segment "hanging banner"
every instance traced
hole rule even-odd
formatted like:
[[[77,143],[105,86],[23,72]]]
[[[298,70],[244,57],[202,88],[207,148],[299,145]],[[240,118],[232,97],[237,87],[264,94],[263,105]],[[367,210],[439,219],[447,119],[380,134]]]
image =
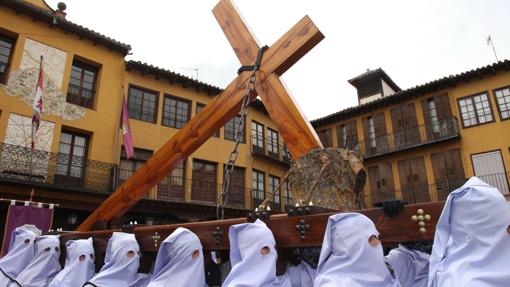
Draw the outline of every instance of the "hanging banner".
[[[32,224],[44,232],[46,232],[51,229],[53,218],[53,208],[49,208],[15,205],[9,205],[5,227],[2,248],[1,252],[0,257],[7,253],[11,237],[11,233],[15,230],[14,229],[25,224]]]

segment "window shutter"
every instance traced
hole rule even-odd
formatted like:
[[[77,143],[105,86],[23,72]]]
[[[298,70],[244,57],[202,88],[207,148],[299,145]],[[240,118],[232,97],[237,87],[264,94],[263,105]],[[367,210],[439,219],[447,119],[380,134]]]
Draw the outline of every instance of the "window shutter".
[[[384,112],[379,112],[381,113],[378,113],[373,116],[374,122],[374,126],[376,137],[377,147],[378,151],[383,151],[388,149],[388,144],[386,134],[386,125]]]
[[[436,102],[436,107],[439,121],[442,122],[450,120],[450,119],[452,115],[449,100],[448,94],[443,94],[439,95],[434,97],[434,98]]]
[[[368,121],[368,117],[364,118],[363,119],[363,131],[364,135],[365,149],[367,152],[368,154],[370,150],[370,145],[369,130]]]
[[[348,137],[347,145],[348,149],[353,150],[359,150],[358,143],[358,136],[357,131],[356,120],[352,121],[347,125]]]

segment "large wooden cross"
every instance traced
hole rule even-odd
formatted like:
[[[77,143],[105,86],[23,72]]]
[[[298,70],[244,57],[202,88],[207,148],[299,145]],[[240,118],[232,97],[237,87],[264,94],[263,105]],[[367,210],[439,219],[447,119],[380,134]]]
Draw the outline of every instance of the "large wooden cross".
[[[247,91],[247,85],[252,72],[243,72],[235,79],[198,114],[163,146],[136,172],[126,181],[106,200],[78,227],[78,231],[89,231],[94,223],[100,221],[108,221],[120,217],[139,201],[143,196],[168,175],[178,162],[188,157],[227,122],[239,113],[241,106],[242,100]],[[276,125],[293,158],[296,159],[313,148],[321,148],[322,146],[315,132],[281,82],[279,77],[324,38],[322,34],[307,15],[305,16],[267,50],[263,54],[255,85],[256,92],[251,95],[252,99],[260,97],[270,116]],[[230,0],[220,0],[213,12],[242,65],[253,65],[260,47],[247,28]]]

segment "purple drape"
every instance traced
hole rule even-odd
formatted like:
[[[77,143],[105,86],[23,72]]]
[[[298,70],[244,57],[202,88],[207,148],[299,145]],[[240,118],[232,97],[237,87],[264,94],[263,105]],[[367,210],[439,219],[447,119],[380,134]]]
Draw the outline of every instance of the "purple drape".
[[[33,224],[43,232],[47,232],[51,228],[53,217],[53,209],[28,206],[13,205],[9,205],[9,208],[6,221],[3,240],[2,251],[0,257],[7,253],[11,237],[11,233],[15,230],[14,229],[25,224]]]

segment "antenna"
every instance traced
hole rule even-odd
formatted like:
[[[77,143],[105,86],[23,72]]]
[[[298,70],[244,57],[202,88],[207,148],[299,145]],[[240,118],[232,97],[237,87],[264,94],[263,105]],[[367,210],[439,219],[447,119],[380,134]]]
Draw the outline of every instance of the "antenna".
[[[491,36],[492,35],[488,35],[487,41],[487,45],[491,45],[494,53],[495,59],[496,57],[496,62],[499,62],[496,52]]]
[[[199,69],[197,68],[179,68],[177,69],[184,70],[191,70],[195,71],[196,75],[196,79],[198,82],[199,78]]]

